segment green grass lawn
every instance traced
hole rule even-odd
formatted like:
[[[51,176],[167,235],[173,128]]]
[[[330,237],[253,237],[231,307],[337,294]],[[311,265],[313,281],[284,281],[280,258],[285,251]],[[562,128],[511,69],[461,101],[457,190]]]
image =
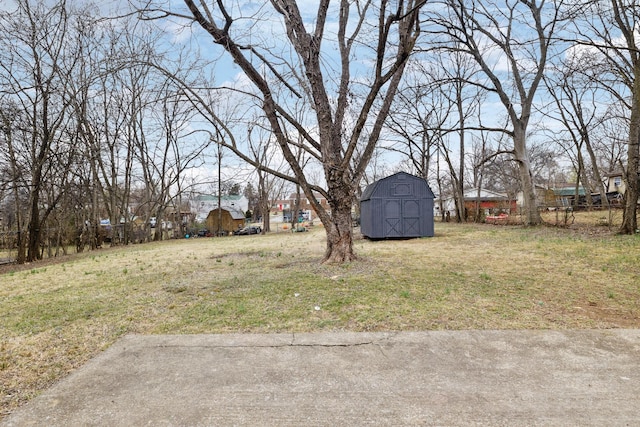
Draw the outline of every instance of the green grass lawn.
[[[640,328],[640,236],[617,236],[597,228],[578,231],[544,227],[534,228],[436,223],[435,238],[389,241],[356,240],[354,245],[360,260],[344,265],[320,265],[325,246],[325,232],[319,227],[308,233],[276,233],[264,236],[188,239],[109,249],[67,257],[57,261],[12,268],[0,275],[0,416],[18,406],[113,343],[125,333],[168,334],[251,332],[351,331],[501,329]]]

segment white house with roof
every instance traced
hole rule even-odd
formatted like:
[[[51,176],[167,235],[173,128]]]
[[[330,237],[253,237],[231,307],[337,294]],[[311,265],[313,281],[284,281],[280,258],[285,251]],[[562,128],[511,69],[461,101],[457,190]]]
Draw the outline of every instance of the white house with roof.
[[[621,194],[624,194],[626,190],[626,184],[623,178],[624,171],[620,170],[616,170],[608,173],[604,175],[606,191],[609,193],[613,192],[617,192]]]

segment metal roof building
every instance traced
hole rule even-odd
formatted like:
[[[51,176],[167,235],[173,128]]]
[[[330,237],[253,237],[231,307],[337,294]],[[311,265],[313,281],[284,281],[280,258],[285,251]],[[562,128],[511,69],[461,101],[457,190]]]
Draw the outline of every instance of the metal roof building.
[[[361,230],[363,236],[373,239],[427,237],[434,237],[434,195],[426,180],[404,172],[400,172],[377,181],[367,186],[360,200]]]

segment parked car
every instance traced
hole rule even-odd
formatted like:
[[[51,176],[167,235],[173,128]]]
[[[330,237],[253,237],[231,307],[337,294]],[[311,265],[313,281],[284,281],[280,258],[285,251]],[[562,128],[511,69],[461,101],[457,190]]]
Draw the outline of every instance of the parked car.
[[[198,237],[209,237],[210,235],[208,230],[206,229],[202,229],[198,231],[197,234]]]
[[[262,230],[261,227],[257,226],[247,226],[238,230],[234,231],[234,235],[243,235],[260,234]]]

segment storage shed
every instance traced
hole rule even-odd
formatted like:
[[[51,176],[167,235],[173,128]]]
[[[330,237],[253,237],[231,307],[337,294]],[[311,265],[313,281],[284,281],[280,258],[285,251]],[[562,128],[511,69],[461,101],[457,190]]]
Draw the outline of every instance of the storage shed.
[[[434,236],[434,195],[426,180],[404,172],[400,172],[377,181],[367,186],[360,201],[361,216],[360,220],[362,235],[371,239],[429,237]]]
[[[223,206],[220,213],[218,208],[210,211],[206,219],[207,228],[211,233],[216,234],[219,229],[221,230],[222,234],[229,234],[236,230],[236,229],[244,227],[245,223],[245,215],[241,210]],[[219,219],[220,217],[220,228],[218,226]]]

